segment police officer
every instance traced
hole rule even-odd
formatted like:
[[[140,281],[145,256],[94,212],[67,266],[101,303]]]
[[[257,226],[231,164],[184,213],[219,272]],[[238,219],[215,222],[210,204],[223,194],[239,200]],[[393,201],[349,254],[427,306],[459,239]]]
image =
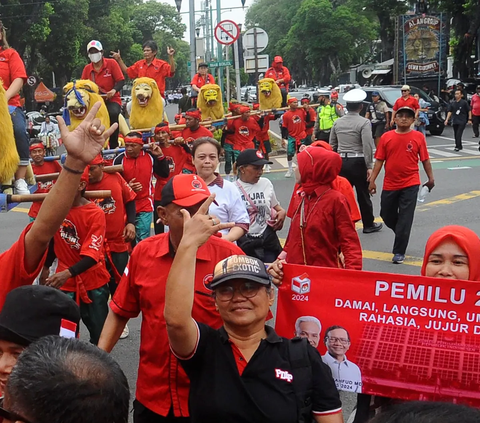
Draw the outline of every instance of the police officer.
[[[380,223],[374,223],[373,207],[368,189],[368,181],[372,173],[373,165],[373,144],[371,128],[371,124],[369,120],[359,115],[362,109],[364,101],[367,95],[365,91],[361,89],[354,89],[346,93],[344,97],[348,114],[340,119],[336,120],[332,128],[329,141],[333,149],[339,153],[343,160],[342,169],[340,175],[348,179],[351,185],[355,187],[357,195],[357,200],[359,205],[362,218],[364,233],[371,233],[379,231],[384,226]]]
[[[330,92],[322,92],[318,98],[320,105],[317,109],[317,119],[315,124],[314,131],[315,139],[318,140],[328,141],[330,137],[331,130],[335,121],[341,116],[340,109],[337,111],[336,103],[332,103],[330,100]]]

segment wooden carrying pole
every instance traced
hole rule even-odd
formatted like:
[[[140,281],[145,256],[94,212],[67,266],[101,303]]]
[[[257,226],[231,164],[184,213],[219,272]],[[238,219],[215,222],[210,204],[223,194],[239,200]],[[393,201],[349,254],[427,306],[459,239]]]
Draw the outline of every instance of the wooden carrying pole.
[[[55,180],[59,177],[59,173],[57,172],[58,173],[53,173],[40,175],[36,175],[35,178],[37,182],[45,182],[53,180]],[[123,165],[116,165],[114,166],[108,166],[104,167],[104,172],[107,173],[123,172]]]
[[[44,200],[49,193],[44,193],[42,194],[37,194],[15,195],[7,195],[7,203],[35,202]],[[86,191],[83,196],[88,199],[94,199],[111,198],[111,190],[99,190],[97,191]]]

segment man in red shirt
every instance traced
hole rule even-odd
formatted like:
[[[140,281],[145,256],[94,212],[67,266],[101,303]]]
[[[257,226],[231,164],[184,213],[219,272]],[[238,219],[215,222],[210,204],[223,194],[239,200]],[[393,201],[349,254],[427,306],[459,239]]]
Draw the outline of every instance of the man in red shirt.
[[[479,137],[480,112],[480,84],[476,89],[476,94],[473,95],[471,99],[471,104],[472,122],[472,126],[475,138]]]
[[[393,127],[397,110],[404,107],[409,107],[415,111],[415,119],[417,119],[419,114],[420,106],[418,102],[414,97],[410,95],[410,85],[402,85],[401,90],[402,96],[396,100],[395,105],[394,103],[390,126]]]
[[[105,213],[95,204],[83,197],[89,178],[89,171],[88,166],[83,173],[77,189],[73,205],[53,239],[53,251],[50,249],[41,277],[41,283],[62,290],[79,304],[81,317],[90,332],[90,342],[97,345],[108,311],[109,288],[108,283],[110,276],[106,268],[104,258],[105,252],[104,248],[106,223]],[[49,276],[49,269],[55,257],[59,259],[55,275]]]
[[[149,77],[155,80],[159,89],[160,93],[163,98],[165,97],[165,78],[174,76],[176,68],[174,57],[175,51],[172,47],[167,47],[167,51],[169,58],[169,63],[155,57],[159,48],[154,40],[148,40],[143,45],[144,59],[139,61],[127,68],[120,55],[120,51],[116,52],[111,52],[112,57],[118,62],[122,71],[126,73],[130,79],[135,79],[141,77]]]
[[[236,161],[236,157],[234,155],[234,151],[233,147],[234,141],[234,133],[229,133],[225,130],[223,130],[221,144],[224,150],[225,164],[225,173],[229,180],[233,181],[234,177],[232,178],[230,174],[232,170],[233,163],[237,162]],[[232,116],[236,116],[240,115],[240,109],[241,105],[233,101],[229,103],[229,110]]]
[[[91,62],[84,67],[81,78],[93,81],[99,88],[100,93],[104,98],[109,115],[111,124],[118,123],[118,119],[121,112],[121,108],[122,104],[120,96],[120,92],[124,84],[125,79],[118,63],[113,59],[103,57],[103,46],[98,40],[93,40],[88,43],[87,48],[88,56]],[[110,148],[114,149],[118,147],[118,138],[119,130],[117,129],[110,139],[109,144]]]
[[[403,264],[411,231],[420,183],[418,160],[422,162],[429,181],[425,184],[429,191],[434,188],[434,180],[432,168],[429,158],[425,137],[421,132],[410,129],[415,119],[415,109],[404,107],[397,110],[395,121],[398,129],[389,131],[382,135],[375,154],[376,159],[369,185],[369,190],[372,195],[376,193],[376,186],[375,181],[385,161],[385,174],[381,199],[381,210],[380,215],[387,226],[394,231],[395,237],[392,262],[396,264]]]
[[[313,135],[316,116],[316,111],[312,108],[310,106],[310,100],[307,98],[302,98],[301,101],[301,105],[304,106],[306,114],[308,114],[308,118],[309,120],[306,124],[306,136],[305,145],[311,145],[312,141],[312,135]]]
[[[0,309],[2,308],[8,292],[19,286],[32,284],[42,268],[49,243],[57,231],[71,207],[83,170],[102,149],[105,141],[116,128],[115,125],[106,131],[99,119],[94,118],[102,103],[97,101],[81,124],[74,131],[70,132],[61,117],[58,118],[63,142],[68,153],[63,169],[56,183],[43,203],[36,220],[23,231],[18,240],[10,249],[0,254],[0,267],[2,271],[2,284],[0,284]]]
[[[226,132],[233,135],[233,155],[234,163],[237,159],[239,154],[246,149],[255,148],[254,141],[255,137],[261,130],[255,118],[250,115],[250,108],[247,106],[241,106],[237,109],[242,117],[228,121]]]
[[[269,154],[272,150],[270,140],[269,129],[269,125],[271,120],[275,120],[278,116],[271,114],[264,115],[255,115],[255,119],[260,127],[260,130],[257,134],[254,141],[256,149],[262,152],[266,160],[269,160]],[[271,169],[270,165],[266,164],[264,167],[264,173],[270,173]],[[259,110],[259,104],[257,103],[253,105],[253,110]]]
[[[139,244],[134,250],[115,295],[110,304],[111,308],[98,347],[110,352],[115,345],[124,326],[130,318],[135,318],[142,312],[141,342],[136,397],[134,404],[134,423],[142,423],[155,421],[174,422],[184,422],[189,415],[188,406],[189,381],[184,371],[170,350],[163,313],[165,302],[165,289],[167,277],[183,233],[184,218],[180,210],[185,208],[191,215],[195,214],[210,194],[205,182],[197,175],[175,175],[169,180],[162,192],[162,201],[159,213],[163,223],[169,226],[170,231],[150,238]],[[193,311],[193,318],[218,329],[222,324],[209,290],[206,286],[217,262],[234,254],[242,254],[241,250],[234,244],[217,237],[212,237],[198,250],[195,277],[195,297]],[[219,221],[212,217],[212,225]]]
[[[198,65],[198,73],[194,75],[191,82],[191,86],[192,90],[191,91],[192,107],[196,107],[196,104],[198,96],[202,87],[207,84],[215,84],[215,80],[213,76],[208,71],[208,65],[203,62]]]
[[[282,133],[282,143],[284,147],[287,147],[287,152],[288,170],[285,177],[289,178],[293,176],[293,158],[301,145],[306,143],[306,124],[310,117],[303,108],[299,109],[298,106],[298,100],[295,98],[290,98],[288,102],[290,109],[283,114]]]
[[[196,139],[203,137],[213,137],[212,132],[205,127],[200,125],[201,117],[201,113],[199,109],[193,108],[188,110],[185,114],[185,122],[186,128],[182,132],[182,136],[175,139],[177,144],[186,143],[190,148]]]
[[[168,162],[166,160],[160,147],[154,143],[149,145],[149,151],[143,150],[143,144],[142,134],[137,132],[131,132],[125,138],[125,152],[119,154],[114,160],[114,165],[123,165],[123,170],[122,174],[124,178],[136,194],[135,204],[136,206],[136,217],[135,221],[136,235],[136,243],[150,236],[153,210],[153,174],[166,178],[169,174]]]
[[[42,175],[61,172],[62,168],[58,161],[51,161],[45,162],[45,147],[40,139],[33,139],[30,145],[30,156],[33,162],[32,168],[35,175]],[[37,182],[37,189],[36,193],[48,193],[52,188],[55,182],[54,180],[51,181]],[[33,202],[28,213],[31,221],[35,220],[42,204],[42,202]]]
[[[280,56],[275,56],[271,67],[265,72],[264,78],[270,78],[274,79],[281,90],[282,94],[282,107],[287,107],[287,95],[289,88],[289,84],[291,80],[290,72],[287,67],[283,66],[283,58]]]

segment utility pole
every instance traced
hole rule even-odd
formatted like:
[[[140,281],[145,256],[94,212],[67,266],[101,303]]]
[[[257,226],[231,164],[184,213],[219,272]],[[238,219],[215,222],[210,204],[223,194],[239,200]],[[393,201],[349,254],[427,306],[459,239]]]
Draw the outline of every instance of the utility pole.
[[[195,20],[195,0],[189,0],[189,4],[190,36],[190,57],[191,67],[190,71],[191,75],[191,78],[193,78],[196,72],[196,44],[195,29],[196,25]]]
[[[210,24],[209,19],[209,6],[210,0],[205,0],[204,7],[203,6],[204,12],[205,23],[204,30],[204,36],[206,39],[206,47],[205,62],[210,62],[211,60],[210,37],[209,36],[210,33],[209,28]]]
[[[257,101],[259,99],[258,84],[258,52],[257,47],[258,49],[257,40],[257,29],[255,25],[254,30],[254,49],[255,67],[254,80],[256,88]]]
[[[240,74],[239,53],[239,45],[240,35],[236,42],[235,40],[234,47],[234,56],[235,66],[236,88],[236,96],[238,101],[240,102],[241,100],[241,87]]]
[[[223,89],[223,71],[221,67],[219,67],[218,70],[218,84],[220,88],[223,95],[224,90]],[[217,14],[217,24],[221,22],[221,0],[216,0]],[[221,43],[217,43],[217,61],[219,61],[223,60],[222,47]]]

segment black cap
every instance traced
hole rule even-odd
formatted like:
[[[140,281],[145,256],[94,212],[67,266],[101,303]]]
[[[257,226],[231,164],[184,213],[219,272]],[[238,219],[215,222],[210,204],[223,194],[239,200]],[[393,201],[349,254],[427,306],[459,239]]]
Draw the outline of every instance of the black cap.
[[[416,114],[415,110],[413,108],[406,106],[402,106],[404,107],[400,107],[397,111],[397,115],[400,111],[407,111],[414,117]]]
[[[198,68],[205,67],[209,68],[208,67],[208,64],[204,62],[202,62],[198,64]]]
[[[255,149],[246,149],[240,153],[236,161],[237,166],[248,165],[258,165],[273,164],[273,162],[266,160],[261,152]]]
[[[76,328],[80,320],[80,311],[78,305],[73,300],[60,290],[45,286],[29,285],[16,288],[7,294],[3,308],[0,313],[0,339],[27,346],[32,342],[42,337],[50,335],[60,335],[61,327]]]
[[[210,290],[225,282],[234,279],[243,279],[259,283],[268,286],[271,284],[271,279],[266,270],[265,264],[257,258],[243,255],[233,255],[219,262],[215,267],[212,281],[207,286]]]

